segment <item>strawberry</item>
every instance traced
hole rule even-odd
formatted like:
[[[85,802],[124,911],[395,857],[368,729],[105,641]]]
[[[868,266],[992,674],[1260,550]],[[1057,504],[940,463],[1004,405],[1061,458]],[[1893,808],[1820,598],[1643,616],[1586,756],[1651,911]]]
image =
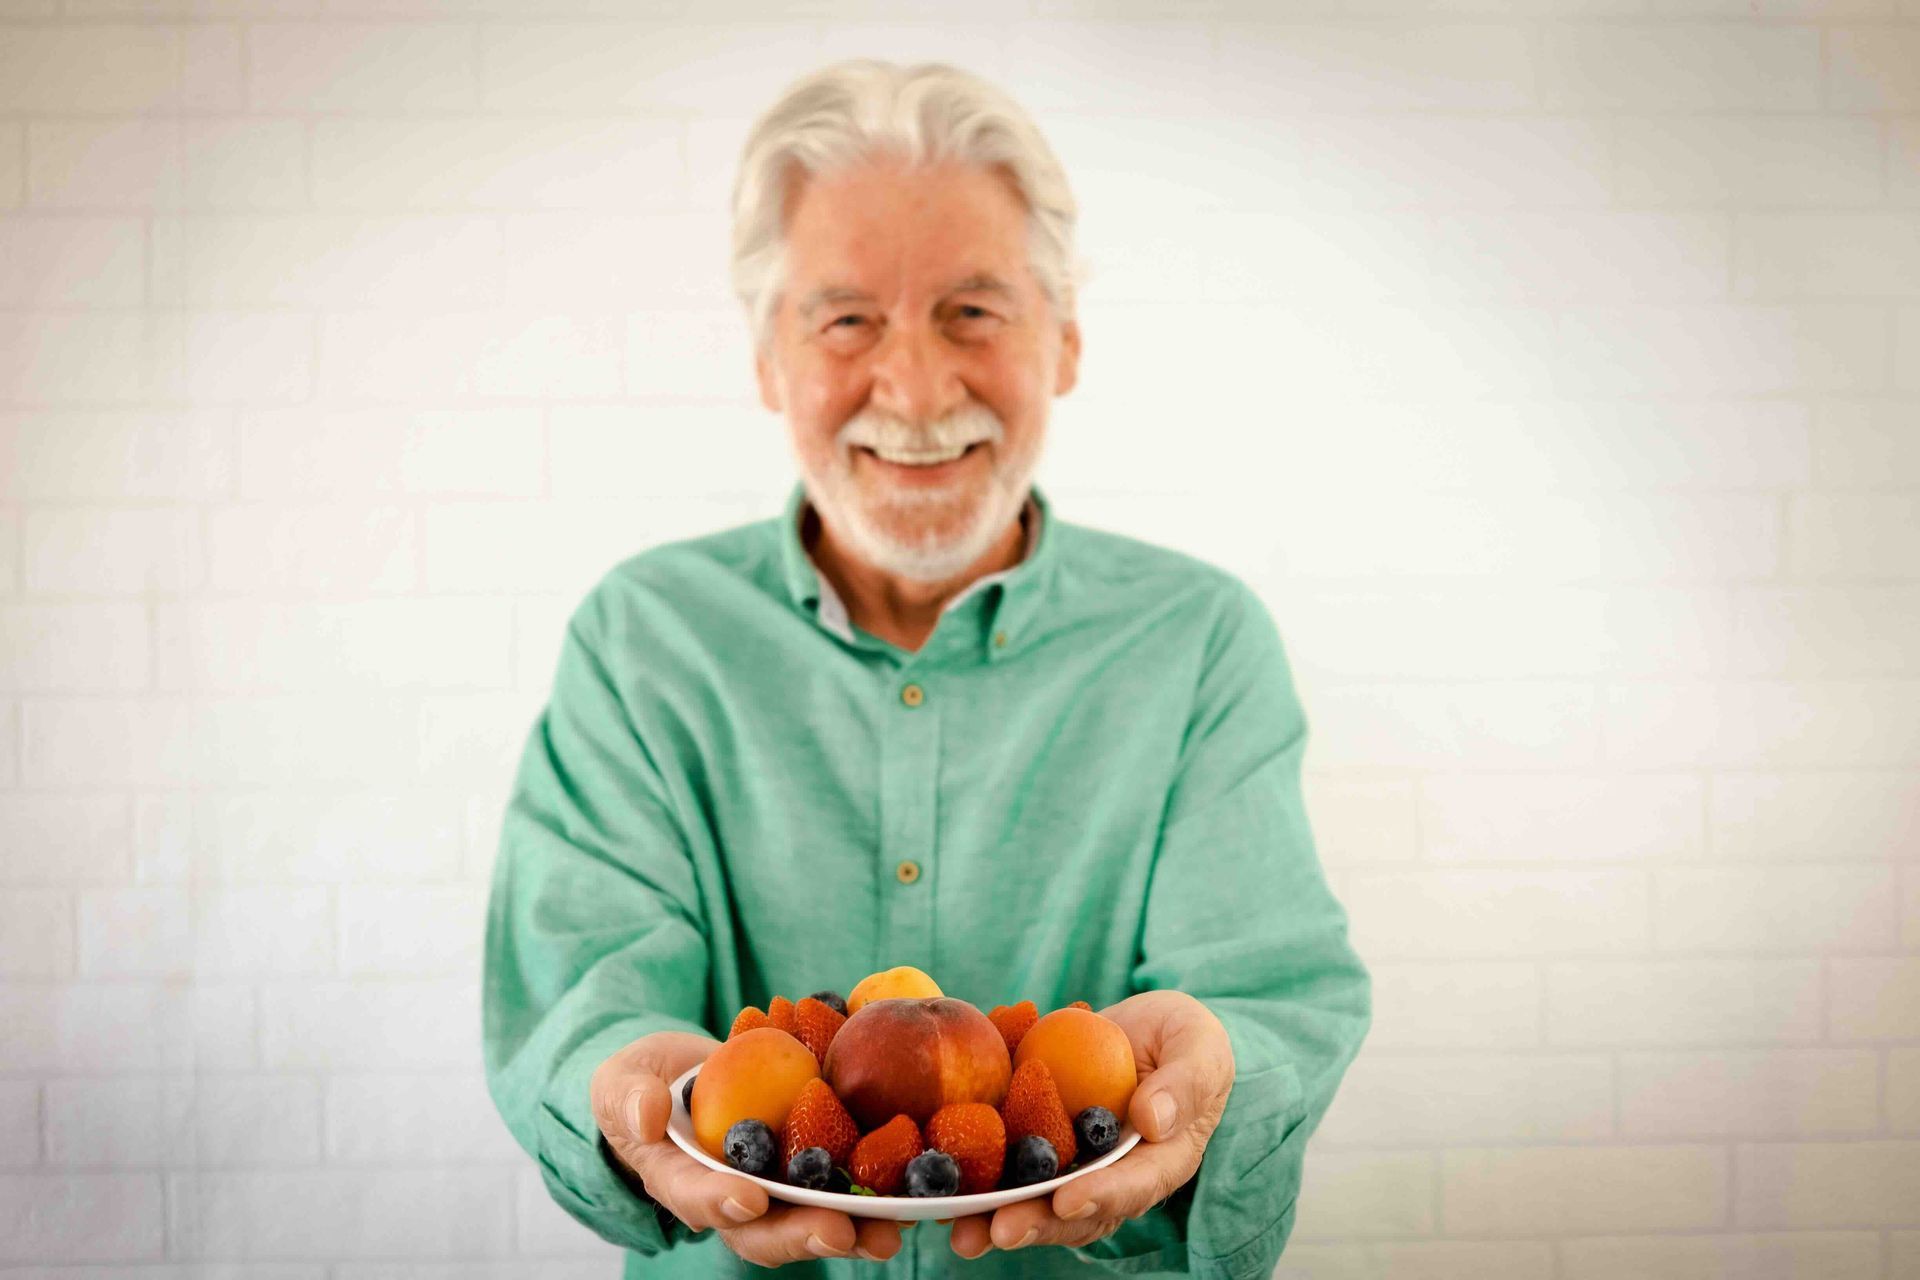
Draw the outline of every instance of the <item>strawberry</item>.
[[[960,1170],[960,1194],[973,1194],[993,1190],[999,1182],[1006,1152],[1007,1138],[1005,1126],[999,1113],[989,1104],[973,1102],[948,1104],[935,1113],[926,1126],[927,1146],[953,1157]]]
[[[824,1065],[829,1047],[840,1027],[848,1019],[823,1002],[810,996],[801,999],[794,1008],[794,1035],[812,1051],[817,1061]]]
[[[768,1018],[771,1025],[790,1034],[794,1032],[794,1005],[782,996],[775,995],[770,1000],[768,1008]]]
[[[749,1030],[770,1025],[767,1015],[756,1006],[747,1006],[740,1011],[732,1025],[727,1038],[731,1039]]]
[[[995,1006],[988,1015],[989,1019],[1000,1032],[1010,1054],[1016,1050],[1021,1039],[1038,1019],[1037,1007],[1032,1000],[1026,1000],[1011,1006]]]
[[[859,1139],[853,1151],[849,1171],[853,1182],[880,1195],[897,1195],[904,1181],[906,1166],[924,1150],[919,1129],[910,1116],[902,1114]]]
[[[1031,1133],[1046,1139],[1054,1147],[1060,1170],[1065,1171],[1072,1163],[1077,1153],[1075,1133],[1072,1122],[1063,1105],[1051,1073],[1044,1062],[1036,1056],[1015,1070],[1001,1109],[1009,1144]]]
[[[825,1147],[834,1166],[846,1167],[860,1137],[856,1124],[823,1078],[815,1077],[805,1084],[789,1112],[783,1131],[783,1152],[781,1166],[783,1172],[798,1152],[814,1146]]]
[[[1083,1000],[1076,1000],[1065,1007],[1083,1010],[1091,1012],[1092,1008],[1090,1004]]]

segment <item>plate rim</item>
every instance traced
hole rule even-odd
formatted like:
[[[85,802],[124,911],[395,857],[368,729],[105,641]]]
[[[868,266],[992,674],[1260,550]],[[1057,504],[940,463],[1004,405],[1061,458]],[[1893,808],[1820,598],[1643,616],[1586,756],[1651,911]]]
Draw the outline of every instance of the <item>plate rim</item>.
[[[836,1210],[858,1217],[905,1221],[955,1218],[994,1210],[1006,1205],[1046,1195],[1080,1177],[1113,1164],[1144,1139],[1129,1121],[1122,1121],[1121,1135],[1113,1149],[1095,1160],[1043,1182],[970,1194],[942,1197],[866,1196],[797,1187],[734,1169],[705,1152],[692,1137],[691,1118],[681,1099],[685,1082],[704,1066],[703,1062],[685,1070],[670,1083],[672,1110],[666,1130],[674,1144],[708,1169],[751,1181],[762,1187],[770,1198],[788,1203]]]

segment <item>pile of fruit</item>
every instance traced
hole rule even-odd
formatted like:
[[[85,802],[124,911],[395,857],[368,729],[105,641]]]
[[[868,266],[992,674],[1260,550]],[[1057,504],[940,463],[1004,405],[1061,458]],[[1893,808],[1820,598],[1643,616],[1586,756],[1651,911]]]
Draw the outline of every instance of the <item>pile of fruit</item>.
[[[1044,1181],[1113,1150],[1139,1074],[1126,1032],[1081,1001],[1041,1016],[1032,1000],[983,1012],[964,1000],[947,997],[927,974],[904,965],[868,976],[844,999],[826,990],[793,1002],[776,995],[765,1010],[751,1006],[738,1013],[728,1038],[687,1082],[683,1098],[697,1141],[710,1155],[745,1173],[801,1187],[870,1195],[942,1196],[972,1194]]]

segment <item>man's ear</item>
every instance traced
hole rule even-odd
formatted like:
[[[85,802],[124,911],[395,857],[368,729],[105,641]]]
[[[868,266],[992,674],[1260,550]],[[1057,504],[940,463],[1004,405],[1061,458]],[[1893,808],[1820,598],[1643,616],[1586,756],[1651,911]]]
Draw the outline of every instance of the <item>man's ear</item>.
[[[755,353],[755,370],[761,402],[769,410],[778,413],[784,411],[780,391],[778,374],[769,351],[761,350]]]
[[[1081,334],[1076,320],[1069,320],[1062,327],[1062,338],[1057,365],[1055,395],[1065,395],[1077,384],[1077,371],[1081,349]]]

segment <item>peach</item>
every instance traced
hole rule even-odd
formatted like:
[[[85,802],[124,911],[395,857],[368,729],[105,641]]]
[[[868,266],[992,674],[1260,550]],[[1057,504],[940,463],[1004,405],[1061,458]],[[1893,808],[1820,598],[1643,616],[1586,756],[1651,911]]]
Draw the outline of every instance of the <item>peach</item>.
[[[895,998],[935,998],[945,994],[929,975],[911,966],[898,966],[868,976],[855,985],[849,994],[847,1002],[849,1016],[857,1012],[868,1003],[876,1000]]]
[[[832,1040],[823,1069],[824,1076],[864,1133],[904,1113],[923,1126],[939,1108],[955,1103],[980,1102],[996,1106],[1004,1099],[1013,1068],[1003,1040],[988,1018],[968,1002],[946,997],[896,998],[871,1001],[849,1018]]]
[[[1127,1108],[1139,1078],[1129,1038],[1120,1026],[1096,1013],[1070,1007],[1053,1011],[1038,1020],[1021,1039],[1013,1059],[1016,1068],[1034,1058],[1044,1061],[1053,1077],[1068,1116],[1076,1118],[1085,1107],[1096,1105],[1107,1108],[1124,1124],[1127,1119]]]
[[[692,1123],[697,1141],[713,1157],[724,1160],[724,1139],[729,1128],[742,1119],[762,1119],[778,1136],[802,1087],[821,1073],[814,1055],[794,1036],[776,1028],[765,1026],[746,1031],[726,1041],[705,1060],[696,1078],[690,1101]]]

